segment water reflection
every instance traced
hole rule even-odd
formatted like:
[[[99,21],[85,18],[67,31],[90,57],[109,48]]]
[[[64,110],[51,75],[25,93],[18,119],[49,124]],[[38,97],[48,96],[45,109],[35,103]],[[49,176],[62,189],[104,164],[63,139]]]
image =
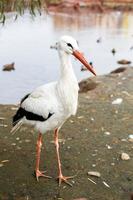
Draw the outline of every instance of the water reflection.
[[[59,13],[61,14],[54,14],[53,12],[53,23],[55,30],[58,29],[60,30],[65,29],[73,30],[77,31],[82,29],[86,29],[94,27],[96,28],[117,29],[127,29],[129,33],[129,31],[133,30],[133,22],[132,24],[133,17],[132,13],[128,13],[128,12],[123,13],[119,11],[113,12],[108,12],[103,14],[99,13],[88,13],[88,11],[83,11],[85,12],[72,13],[71,15],[65,14]]]
[[[0,69],[0,91],[2,91],[0,97],[0,103],[17,103],[21,97],[35,88],[40,85],[57,79],[59,75],[59,68],[58,70],[59,62],[57,51],[50,49],[50,45],[54,44],[59,37],[64,34],[68,34],[74,36],[79,42],[80,48],[85,54],[89,62],[92,62],[98,74],[104,74],[109,72],[118,66],[117,64],[117,60],[125,58],[131,60],[133,63],[133,52],[130,48],[133,44],[133,15],[130,13],[115,12],[105,13],[91,13],[86,10],[82,13],[72,13],[71,15],[65,14],[52,14],[48,16],[43,15],[41,16],[37,16],[34,20],[26,13],[23,17],[19,17],[17,21],[12,21],[12,14],[8,15],[8,19],[5,26],[0,28],[0,63],[1,69],[4,64],[15,62],[15,66],[16,70],[12,72],[4,72]],[[81,72],[80,69],[81,65],[73,59],[74,70],[79,81],[89,76],[89,72]],[[114,47],[116,51],[115,56],[110,52]],[[96,40],[100,37],[102,38],[101,43],[97,43]]]

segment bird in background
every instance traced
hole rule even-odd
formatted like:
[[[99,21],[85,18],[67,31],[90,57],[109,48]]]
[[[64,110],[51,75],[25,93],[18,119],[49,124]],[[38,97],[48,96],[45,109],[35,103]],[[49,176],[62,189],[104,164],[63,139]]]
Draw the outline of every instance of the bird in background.
[[[13,61],[11,64],[7,64],[3,65],[3,69],[1,70],[5,71],[8,71],[15,70],[15,63]]]
[[[39,87],[29,94],[28,94],[21,100],[20,105],[16,113],[13,118],[13,127],[11,131],[12,133],[18,130],[22,124],[28,124],[33,126],[38,132],[37,146],[36,159],[35,173],[37,181],[39,180],[39,177],[43,177],[50,178],[50,177],[44,174],[44,172],[40,170],[40,156],[42,144],[42,134],[45,134],[47,131],[54,130],[54,139],[56,150],[58,168],[59,176],[58,174],[59,186],[64,182],[72,186],[68,179],[73,178],[73,176],[68,177],[63,175],[60,158],[59,149],[59,144],[58,137],[59,131],[64,123],[71,115],[75,115],[77,110],[78,102],[78,91],[79,89],[78,82],[74,73],[73,68],[71,62],[71,56],[76,57],[92,74],[96,75],[94,69],[86,60],[83,55],[79,50],[78,44],[76,40],[70,36],[62,36],[56,44],[56,48],[57,48],[60,60],[60,76],[58,81],[46,84]]]

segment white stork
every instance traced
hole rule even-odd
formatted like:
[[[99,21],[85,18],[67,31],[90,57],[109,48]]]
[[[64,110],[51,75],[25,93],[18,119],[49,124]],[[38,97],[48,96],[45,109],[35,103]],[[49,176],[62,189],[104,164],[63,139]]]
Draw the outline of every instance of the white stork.
[[[38,182],[39,177],[44,177],[51,178],[45,175],[44,172],[40,171],[39,167],[42,142],[42,134],[46,133],[47,131],[54,130],[54,140],[55,142],[59,174],[58,178],[60,187],[62,181],[70,185],[72,185],[66,180],[73,177],[69,177],[63,176],[61,167],[61,163],[59,154],[59,150],[58,133],[63,124],[71,115],[75,115],[77,110],[78,98],[78,92],[79,88],[78,83],[73,70],[70,57],[73,55],[95,75],[97,75],[92,67],[85,59],[79,49],[77,41],[73,38],[69,36],[62,36],[59,41],[56,45],[59,55],[60,61],[60,76],[58,81],[46,84],[41,86],[36,89],[31,93],[25,96],[21,101],[20,106],[13,118],[13,127],[11,132],[15,132],[22,124],[29,124],[33,126],[39,133],[37,144],[36,163],[35,174]]]

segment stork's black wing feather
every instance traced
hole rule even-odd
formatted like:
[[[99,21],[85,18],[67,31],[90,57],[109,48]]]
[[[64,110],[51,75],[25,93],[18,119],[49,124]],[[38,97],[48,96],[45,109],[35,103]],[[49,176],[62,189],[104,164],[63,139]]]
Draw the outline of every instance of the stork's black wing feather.
[[[28,93],[28,94],[24,96],[21,100],[20,104],[22,104],[24,101],[25,100],[29,97],[30,93]]]
[[[54,113],[49,113],[47,118],[45,118],[42,116],[28,111],[21,107],[20,107],[17,112],[13,117],[13,126],[14,126],[24,117],[28,120],[40,121],[41,122],[45,121],[51,117]]]

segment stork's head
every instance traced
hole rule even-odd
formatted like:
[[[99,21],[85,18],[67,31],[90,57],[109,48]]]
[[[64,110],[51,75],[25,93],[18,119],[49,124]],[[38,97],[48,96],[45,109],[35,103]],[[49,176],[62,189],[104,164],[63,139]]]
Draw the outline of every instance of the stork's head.
[[[91,65],[87,62],[83,55],[84,54],[80,52],[79,48],[78,43],[73,37],[69,36],[62,36],[57,44],[57,47],[58,49],[63,51],[76,57],[85,67],[95,75],[97,74],[95,72]]]

